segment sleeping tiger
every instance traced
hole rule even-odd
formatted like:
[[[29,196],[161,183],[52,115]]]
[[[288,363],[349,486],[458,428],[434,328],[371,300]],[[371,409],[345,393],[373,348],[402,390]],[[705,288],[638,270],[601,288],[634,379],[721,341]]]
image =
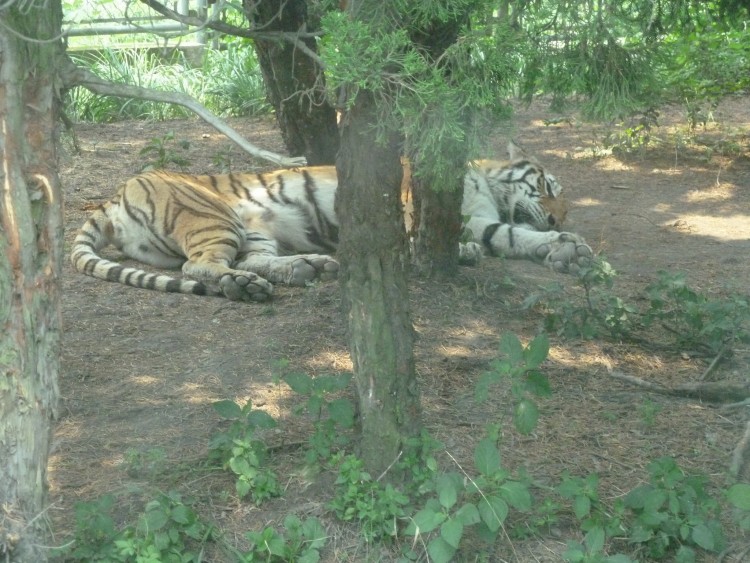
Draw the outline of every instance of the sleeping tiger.
[[[148,171],[125,182],[112,199],[95,210],[76,235],[70,258],[77,271],[102,280],[166,292],[218,296],[238,301],[263,301],[273,294],[272,282],[301,286],[315,279],[335,279],[339,265],[329,254],[335,251],[339,225],[333,208],[337,183],[335,166],[322,166],[282,170],[261,174],[237,174],[194,176],[164,171]],[[511,142],[509,146],[510,161],[478,161],[471,164],[465,174],[462,215],[468,218],[465,226],[473,241],[460,246],[461,261],[473,262],[483,253],[541,261],[557,271],[571,271],[588,262],[593,253],[578,234],[556,231],[561,227],[568,209],[557,180]],[[154,274],[102,258],[98,252],[111,244],[131,258],[159,268],[180,268],[190,280]]]

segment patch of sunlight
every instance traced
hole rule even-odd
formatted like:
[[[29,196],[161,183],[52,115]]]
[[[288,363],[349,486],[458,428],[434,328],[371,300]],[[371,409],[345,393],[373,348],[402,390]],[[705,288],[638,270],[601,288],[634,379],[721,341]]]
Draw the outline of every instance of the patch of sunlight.
[[[597,346],[589,345],[590,350],[585,350],[579,347],[571,347],[551,346],[549,351],[548,360],[565,367],[579,371],[587,371],[601,369],[611,369],[611,359],[605,354],[600,351]]]
[[[550,155],[562,159],[571,159],[591,158],[591,149],[583,147],[576,147],[572,150],[556,149],[548,149],[543,151],[544,156]]]
[[[324,350],[306,361],[306,364],[316,371],[321,371],[330,373],[352,371],[353,367],[349,353],[343,350]]]
[[[132,376],[130,379],[134,382],[141,385],[154,385],[161,382],[161,379],[154,376],[146,375],[140,376]]]
[[[750,237],[750,215],[744,214],[738,214],[715,216],[692,214],[678,214],[676,223],[674,217],[661,224],[665,227],[672,227],[679,223],[683,230],[687,229],[690,234],[704,236],[723,241],[747,241]]]
[[[674,168],[675,167],[667,169],[652,169],[648,172],[655,175],[674,176],[679,176],[687,172],[691,173],[704,172],[706,171],[706,168],[699,168],[693,167],[688,170],[684,169]]]
[[[574,207],[592,207],[596,206],[603,205],[604,201],[603,203],[601,200],[589,197],[585,197],[577,199],[573,201]]]
[[[603,158],[605,159],[600,159],[595,162],[595,167],[600,170],[605,171],[615,171],[620,172],[627,171],[631,171],[635,170],[635,167],[626,164],[622,161],[615,158]]]
[[[202,383],[185,382],[181,387],[181,391],[185,394],[184,400],[190,404],[199,404],[212,403],[221,399],[215,397],[213,392],[208,391]]]
[[[734,190],[736,186],[729,184],[724,184],[707,189],[692,190],[684,196],[684,200],[690,203],[713,202],[725,201],[734,197]]]
[[[476,350],[467,346],[457,345],[440,345],[439,350],[442,356],[447,357],[468,357],[476,355]]]

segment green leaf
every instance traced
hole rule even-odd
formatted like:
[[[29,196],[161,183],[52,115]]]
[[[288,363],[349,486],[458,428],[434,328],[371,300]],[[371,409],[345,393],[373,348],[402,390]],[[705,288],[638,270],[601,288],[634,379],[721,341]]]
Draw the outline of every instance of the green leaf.
[[[541,333],[534,338],[534,339],[528,346],[524,352],[524,356],[526,361],[526,369],[533,370],[540,366],[547,358],[549,350],[549,339],[545,333]]]
[[[605,534],[604,529],[600,526],[595,526],[590,530],[588,531],[584,539],[584,543],[590,553],[597,553],[601,552],[604,546],[605,538]]]
[[[313,380],[309,375],[302,373],[289,373],[282,376],[283,381],[292,388],[293,391],[302,395],[308,395],[312,393],[313,387]]]
[[[463,532],[464,527],[460,520],[456,518],[451,518],[442,524],[441,529],[441,536],[452,548],[458,549]]]
[[[480,516],[476,505],[471,503],[467,503],[462,506],[456,513],[455,518],[459,519],[463,524],[465,526],[470,526],[479,522],[480,520]]]
[[[442,512],[437,512],[429,508],[425,508],[416,513],[407,527],[405,533],[408,535],[425,534],[431,532],[443,523],[447,516]]]
[[[297,563],[318,563],[320,560],[320,555],[318,551],[314,549],[308,549],[301,553],[297,560],[296,558]]]
[[[604,563],[634,563],[634,561],[629,557],[623,554],[616,554],[614,555],[605,557]]]
[[[538,408],[534,402],[527,399],[522,399],[516,406],[514,413],[514,423],[517,430],[523,434],[530,434],[536,426],[538,420],[539,414]]]
[[[547,397],[551,395],[551,389],[548,378],[543,373],[536,371],[531,371],[526,374],[526,378],[524,386],[527,391],[539,397]]]
[[[497,531],[506,518],[508,513],[508,505],[503,499],[495,496],[489,496],[482,499],[478,505],[478,509],[482,522],[493,532]]]
[[[499,486],[499,491],[502,496],[502,498],[519,511],[526,512],[530,511],[532,507],[532,499],[527,486],[522,483],[515,481],[508,481]]]
[[[177,505],[172,508],[171,513],[171,519],[176,522],[180,524],[187,524],[191,522],[193,518],[192,511],[187,507],[183,505]]]
[[[354,423],[354,408],[351,401],[344,398],[332,400],[328,405],[329,417],[344,428],[351,428]]]
[[[315,549],[307,549],[302,552],[298,558],[296,559],[297,563],[318,563],[320,560],[320,553]]]
[[[160,505],[159,508],[147,511],[144,516],[144,522],[149,531],[157,530],[163,527],[169,520],[169,515]]]
[[[590,512],[591,506],[591,501],[589,497],[583,495],[579,495],[574,498],[573,504],[573,508],[575,516],[580,520],[588,516]]]
[[[331,393],[343,390],[349,385],[352,377],[352,373],[343,373],[336,375],[322,376],[318,377],[313,380],[313,388],[318,392],[327,393]]]
[[[263,429],[275,428],[277,424],[275,420],[271,415],[264,411],[260,410],[254,410],[247,415],[247,420],[253,427]]]
[[[649,496],[651,496],[654,489],[652,485],[642,485],[630,491],[625,497],[625,504],[628,508],[635,509],[643,509]]]
[[[696,559],[696,553],[692,548],[688,546],[682,545],[678,550],[675,555],[674,563],[695,563]]]
[[[223,401],[214,402],[212,405],[214,409],[222,418],[229,419],[235,419],[240,417],[242,413],[241,407],[234,402],[230,400],[221,400]]]
[[[428,543],[427,550],[432,560],[436,563],[448,563],[452,560],[456,550],[441,537],[436,537]]]
[[[475,386],[475,400],[480,403],[488,399],[489,392],[489,387],[493,384],[498,384],[501,380],[501,375],[496,371],[490,371],[482,374]]]
[[[694,527],[691,534],[692,540],[700,547],[708,551],[716,551],[716,543],[713,532],[710,529],[705,523],[701,522]]]
[[[524,358],[524,351],[521,342],[515,334],[507,332],[501,337],[500,346],[500,351],[508,356],[508,360],[514,365],[520,364]]]
[[[476,469],[483,475],[490,476],[500,469],[501,460],[499,451],[494,442],[489,438],[483,438],[477,445],[474,452],[474,460]]]
[[[440,503],[444,508],[449,509],[456,503],[458,494],[456,481],[449,476],[451,475],[442,475],[439,479],[436,485],[436,489],[438,494],[438,498]]]
[[[730,504],[742,510],[750,510],[750,485],[742,483],[738,483],[730,487],[726,493],[727,499]]]
[[[318,519],[314,517],[309,517],[302,525],[302,534],[306,541],[308,546],[313,549],[321,549],[326,543],[328,536],[327,532]]]

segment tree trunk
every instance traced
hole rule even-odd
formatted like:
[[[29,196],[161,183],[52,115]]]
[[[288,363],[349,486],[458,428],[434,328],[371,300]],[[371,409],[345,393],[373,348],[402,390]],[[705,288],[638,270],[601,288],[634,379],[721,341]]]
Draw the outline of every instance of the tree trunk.
[[[414,261],[420,275],[449,277],[455,275],[458,267],[459,243],[462,222],[461,209],[464,171],[468,154],[468,145],[456,146],[454,142],[443,150],[442,158],[452,160],[451,170],[455,170],[455,178],[449,184],[449,189],[433,190],[431,186],[445,183],[431,180],[430,170],[414,170],[413,179],[413,186],[415,198],[415,209],[419,205],[418,222]],[[411,30],[410,34],[413,41],[426,51],[433,61],[438,61],[448,47],[455,43],[463,25],[468,22],[468,10],[464,15],[459,14],[453,19],[442,21],[436,20],[419,29]],[[442,68],[446,81],[451,81],[451,68],[444,64]],[[470,122],[465,118],[462,125],[467,132]],[[460,84],[455,87],[460,91]]]
[[[419,274],[428,277],[449,277],[456,274],[458,266],[459,244],[462,224],[461,209],[463,190],[463,173],[466,154],[459,155],[460,161],[455,162],[456,177],[455,182],[456,188],[452,190],[434,190],[422,180],[413,178],[413,188],[415,196],[415,206],[419,204],[418,223],[415,243],[414,262]]]
[[[325,98],[323,74],[316,62],[289,42],[255,39],[254,44],[263,76],[269,101],[275,110],[277,120],[286,146],[292,156],[304,155],[310,165],[334,164],[339,145],[339,141],[335,110]],[[268,32],[279,31],[294,33],[302,29],[310,30],[311,26],[307,20],[306,0],[265,0],[261,2],[245,0],[246,9],[256,27]],[[300,39],[311,51],[316,52],[315,40]]]
[[[411,324],[407,282],[409,255],[400,200],[400,186],[402,171],[397,143],[385,145],[376,143],[373,125],[376,118],[372,95],[362,90],[344,121],[341,149],[337,163],[339,186],[336,202],[340,225],[340,243],[337,254],[341,264],[340,277],[349,330],[349,343],[358,393],[362,430],[361,454],[366,467],[375,475],[380,474],[396,459],[406,439],[418,435],[421,428],[421,416],[413,353],[413,328]]]
[[[0,557],[3,561],[42,562],[47,560],[44,510],[47,496],[47,461],[58,396],[57,380],[61,331],[60,311],[62,239],[62,196],[56,169],[55,132],[58,102],[54,78],[56,57],[62,50],[62,41],[28,41],[6,30],[13,29],[23,36],[43,40],[60,35],[62,14],[59,0],[43,3],[20,3],[24,9],[6,6],[0,13],[3,29],[0,33],[0,151],[3,157],[0,172],[0,507]]]

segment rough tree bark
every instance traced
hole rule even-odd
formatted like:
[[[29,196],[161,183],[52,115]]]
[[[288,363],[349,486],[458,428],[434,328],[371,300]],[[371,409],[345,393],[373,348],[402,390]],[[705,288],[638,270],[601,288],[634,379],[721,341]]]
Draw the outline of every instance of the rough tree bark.
[[[61,192],[56,169],[55,134],[58,101],[55,80],[56,58],[62,51],[62,41],[39,41],[59,36],[62,17],[60,0],[42,3],[20,3],[24,9],[6,3],[0,11],[0,145],[2,163],[0,170],[0,507],[0,557],[3,561],[46,562],[44,514],[47,494],[47,461],[58,396],[57,380],[61,331],[60,304],[63,241]],[[38,39],[31,42],[20,36]]]
[[[254,38],[253,42],[263,75],[268,98],[275,110],[277,120],[286,146],[292,156],[304,155],[309,165],[334,164],[339,145],[339,139],[335,111],[325,98],[323,73],[315,61],[289,42]],[[245,7],[256,28],[266,32],[281,31],[293,33],[311,27],[308,17],[306,0],[265,0],[261,2],[245,0]],[[316,51],[315,40],[301,39],[310,50]]]
[[[406,438],[418,435],[421,428],[421,415],[413,352],[413,329],[410,316],[407,281],[409,255],[400,200],[401,167],[397,143],[383,145],[376,142],[373,127],[375,112],[372,95],[362,90],[343,121],[341,150],[337,162],[339,185],[336,202],[340,225],[340,244],[336,254],[341,264],[340,278],[349,331],[349,343],[358,393],[362,428],[361,455],[368,470],[378,476],[398,457]]]
[[[448,190],[435,190],[430,187],[436,183],[432,179],[429,170],[414,170],[413,185],[417,215],[417,234],[415,242],[414,262],[418,272],[426,276],[454,276],[458,267],[458,244],[460,239],[462,219],[461,214],[462,192],[464,171],[468,155],[468,145],[446,147],[442,157],[451,161],[451,169],[456,171],[452,182],[453,188]],[[421,28],[411,30],[411,40],[427,52],[433,61],[437,61],[457,39],[463,25],[468,22],[468,12],[446,21],[433,21]],[[451,69],[444,65],[443,70],[447,81],[451,81]],[[468,121],[465,119],[464,128],[468,129]]]

